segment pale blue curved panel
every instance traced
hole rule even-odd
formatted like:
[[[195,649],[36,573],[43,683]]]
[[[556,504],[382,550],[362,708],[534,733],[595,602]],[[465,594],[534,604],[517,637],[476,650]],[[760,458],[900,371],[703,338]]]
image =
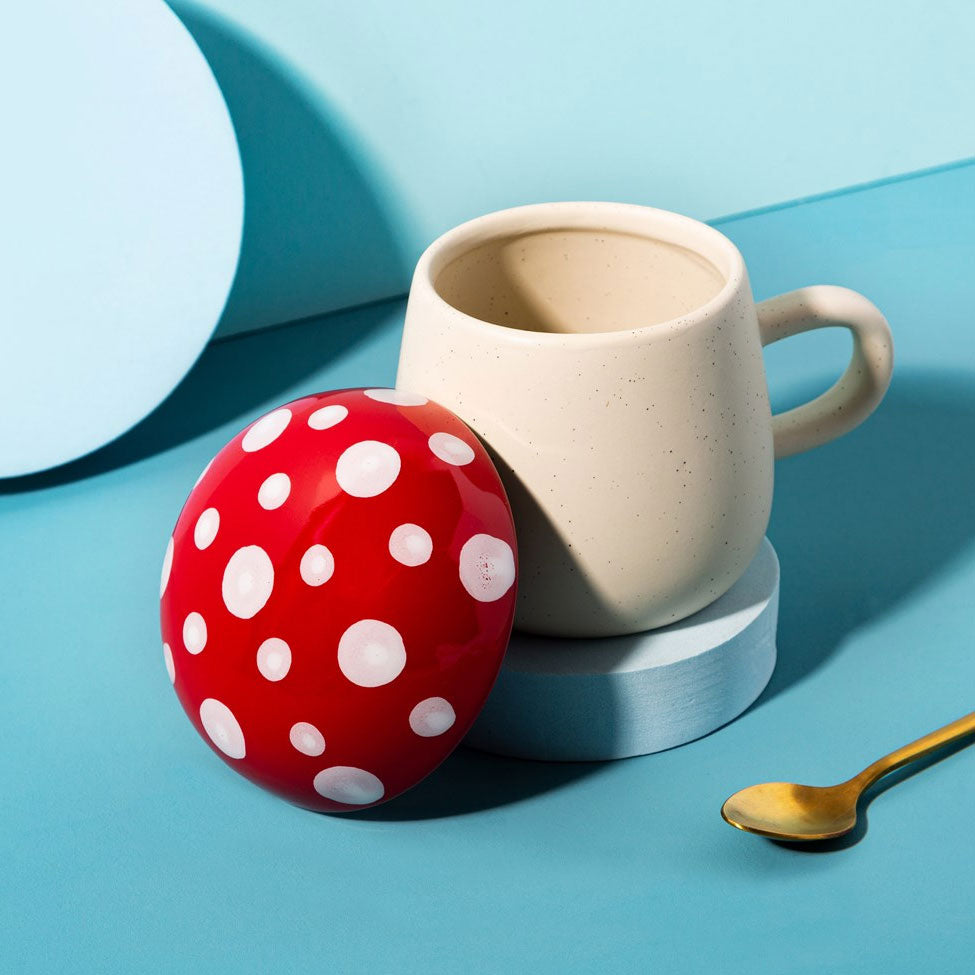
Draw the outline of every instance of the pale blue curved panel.
[[[243,206],[242,174],[231,121],[213,75],[191,36],[162,0],[89,0],[72,3],[40,0],[7,8],[0,43],[0,88],[4,93],[4,150],[0,157],[0,303],[0,477],[37,471],[80,456],[120,435],[166,398],[202,351],[220,317],[233,277],[239,251]]]

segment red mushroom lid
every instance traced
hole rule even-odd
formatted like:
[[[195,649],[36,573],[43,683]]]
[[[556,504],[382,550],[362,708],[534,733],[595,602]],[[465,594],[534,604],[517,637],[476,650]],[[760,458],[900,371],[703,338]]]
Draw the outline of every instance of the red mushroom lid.
[[[458,744],[480,710],[496,678],[511,630],[515,602],[516,544],[510,508],[496,470],[480,442],[454,414],[420,396],[389,389],[350,389],[301,398],[260,418],[219,452],[192,489],[166,550],[161,581],[163,656],[183,708],[212,749],[241,774],[302,806],[331,811],[361,808],[392,798],[424,778]]]

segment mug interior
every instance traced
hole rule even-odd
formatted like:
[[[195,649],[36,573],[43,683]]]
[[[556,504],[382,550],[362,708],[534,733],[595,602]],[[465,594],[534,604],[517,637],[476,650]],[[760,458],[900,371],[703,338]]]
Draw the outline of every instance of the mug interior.
[[[465,315],[501,326],[527,331],[567,334],[627,331],[681,318],[709,303],[724,289],[729,279],[713,262],[693,248],[648,234],[600,226],[564,226],[556,225],[491,234],[452,254],[433,276],[433,287],[440,298]]]

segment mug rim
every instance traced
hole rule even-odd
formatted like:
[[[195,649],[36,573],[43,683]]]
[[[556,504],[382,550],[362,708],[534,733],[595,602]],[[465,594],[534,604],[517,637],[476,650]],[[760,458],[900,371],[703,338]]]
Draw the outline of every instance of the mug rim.
[[[442,308],[468,326],[504,335],[514,342],[577,345],[638,340],[655,331],[682,331],[693,327],[727,306],[739,291],[746,277],[744,259],[735,244],[716,228],[680,213],[637,204],[593,201],[567,201],[530,204],[491,212],[461,223],[435,239],[422,254],[415,269],[411,293],[420,284]],[[711,263],[724,278],[724,285],[711,299],[681,316],[631,328],[602,332],[555,332],[537,331],[502,325],[469,315],[443,298],[436,287],[436,278],[449,263],[483,243],[512,232],[526,233],[553,229],[576,229],[635,234],[684,247]]]

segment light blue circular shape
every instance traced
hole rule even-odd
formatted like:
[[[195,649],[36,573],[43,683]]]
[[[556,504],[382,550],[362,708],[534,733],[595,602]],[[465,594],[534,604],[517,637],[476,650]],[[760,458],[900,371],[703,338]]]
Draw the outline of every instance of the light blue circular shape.
[[[74,459],[116,438],[153,410],[184,377],[210,338],[228,296],[239,255],[243,220],[243,175],[230,116],[210,68],[188,31],[161,0],[32,0],[7,9],[0,39],[0,89],[3,93],[4,150],[0,156],[0,310],[0,477],[34,472]]]
[[[775,667],[780,564],[767,537],[746,572],[726,594],[694,615],[665,627],[628,636],[598,639],[558,639],[513,633],[499,678],[465,742],[479,749],[516,757],[557,761],[587,761],[616,759],[662,751],[706,735],[737,717],[755,701],[767,684]]]

